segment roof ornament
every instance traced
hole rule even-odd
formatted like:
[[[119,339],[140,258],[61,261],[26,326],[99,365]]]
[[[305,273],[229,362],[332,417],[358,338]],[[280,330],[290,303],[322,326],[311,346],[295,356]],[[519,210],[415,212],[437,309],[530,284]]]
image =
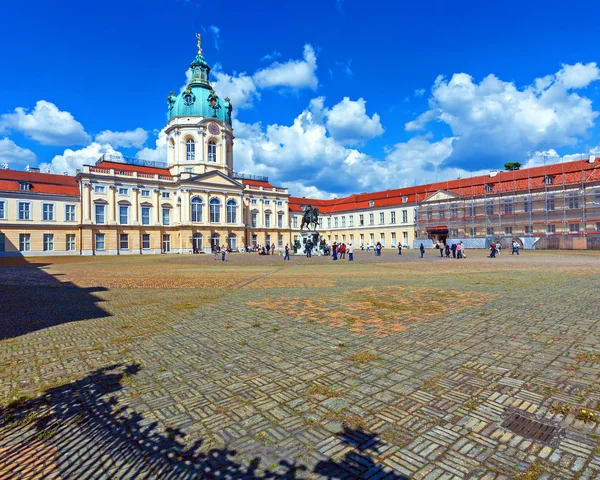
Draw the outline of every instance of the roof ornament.
[[[9,169],[9,166],[7,162],[4,162],[2,165],[2,169],[7,170]]]
[[[201,36],[198,32],[196,35],[197,39],[198,55],[201,56],[202,56],[201,40]]]
[[[28,163],[25,168],[26,173],[27,172],[30,172],[31,170],[30,166]]]
[[[44,173],[50,173],[51,169],[49,165],[48,165],[44,171]]]

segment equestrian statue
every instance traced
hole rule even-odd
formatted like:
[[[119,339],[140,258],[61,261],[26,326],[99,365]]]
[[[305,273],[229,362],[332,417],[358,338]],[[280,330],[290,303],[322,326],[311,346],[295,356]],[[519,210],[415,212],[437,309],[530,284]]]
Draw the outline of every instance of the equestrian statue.
[[[305,224],[309,229],[312,224],[313,228],[313,231],[316,231],[318,224],[319,211],[318,208],[313,208],[312,205],[308,205],[304,210],[303,218],[301,225],[301,232]]]

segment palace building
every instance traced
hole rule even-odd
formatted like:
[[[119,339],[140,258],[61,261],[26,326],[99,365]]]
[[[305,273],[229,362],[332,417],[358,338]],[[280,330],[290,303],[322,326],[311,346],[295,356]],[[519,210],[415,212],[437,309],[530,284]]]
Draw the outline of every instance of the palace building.
[[[105,155],[92,165],[86,165],[73,176],[41,173],[36,168],[30,171],[0,170],[0,256],[138,254],[210,252],[214,245],[229,245],[233,251],[253,245],[270,245],[280,249],[299,240],[303,209],[309,204],[320,211],[320,232],[328,243],[351,243],[356,246],[381,244],[387,247],[462,241],[471,248],[484,248],[493,240],[518,241],[527,248],[600,248],[600,162],[593,156],[577,161],[507,172],[493,172],[487,175],[372,193],[363,193],[330,200],[290,197],[287,189],[272,185],[267,178],[234,172],[234,134],[231,124],[232,104],[228,98],[222,99],[211,88],[209,67],[198,43],[198,52],[190,67],[190,81],[178,96],[173,92],[168,96],[167,153],[163,163]]]

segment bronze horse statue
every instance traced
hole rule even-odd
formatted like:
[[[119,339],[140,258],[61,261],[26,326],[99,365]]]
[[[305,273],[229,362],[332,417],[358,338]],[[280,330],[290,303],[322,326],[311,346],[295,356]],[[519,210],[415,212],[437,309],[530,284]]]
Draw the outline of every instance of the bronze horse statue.
[[[318,220],[319,212],[318,208],[314,208],[309,204],[304,211],[304,213],[301,225],[301,231],[306,224],[308,229],[312,225],[315,232],[318,225]]]

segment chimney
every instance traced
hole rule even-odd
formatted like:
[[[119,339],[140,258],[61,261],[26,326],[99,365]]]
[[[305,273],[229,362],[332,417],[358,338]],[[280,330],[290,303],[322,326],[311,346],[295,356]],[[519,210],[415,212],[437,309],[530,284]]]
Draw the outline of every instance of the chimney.
[[[590,154],[588,158],[588,162],[591,164],[593,164],[595,161],[595,157],[596,159],[595,155]]]

